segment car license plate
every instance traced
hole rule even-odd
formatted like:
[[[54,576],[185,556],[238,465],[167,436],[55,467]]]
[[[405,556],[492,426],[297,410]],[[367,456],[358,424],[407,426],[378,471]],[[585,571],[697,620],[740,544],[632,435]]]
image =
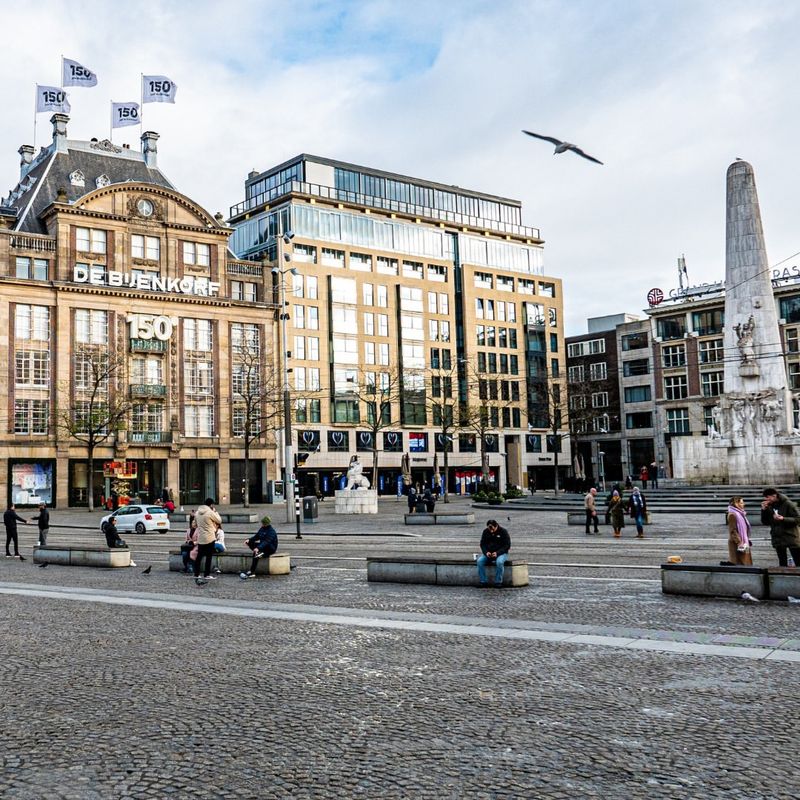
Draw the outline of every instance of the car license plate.
[[[159,522],[158,521],[157,526],[162,527],[166,525],[166,523],[164,522]]]

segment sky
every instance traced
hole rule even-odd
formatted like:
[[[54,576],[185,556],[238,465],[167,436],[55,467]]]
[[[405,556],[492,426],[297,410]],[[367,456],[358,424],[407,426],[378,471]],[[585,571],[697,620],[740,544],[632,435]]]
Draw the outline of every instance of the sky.
[[[175,105],[144,105],[144,127],[159,132],[159,164],[178,189],[215,214],[242,200],[244,177],[304,152],[521,200],[524,224],[539,228],[545,241],[545,273],[563,279],[567,335],[585,333],[587,317],[624,312],[642,315],[649,288],[669,290],[678,286],[677,258],[684,253],[692,286],[724,278],[725,171],[737,156],[754,164],[770,264],[800,265],[800,235],[794,152],[800,113],[796,88],[800,74],[800,4],[787,1],[650,0],[625,2],[536,0],[272,1],[110,3],[44,0],[36,3],[0,3],[0,38],[7,72],[0,91],[0,196],[15,186],[18,176],[18,147],[33,140],[34,84],[58,84],[61,54],[94,70],[100,81],[94,89],[72,88],[69,138],[108,137],[110,101],[138,101],[140,73],[166,75],[179,86]],[[605,163],[601,167],[569,153],[553,156],[551,145],[522,135],[523,128],[573,142]],[[38,115],[37,148],[51,140],[49,113]],[[137,127],[114,130],[114,141],[139,147]]]

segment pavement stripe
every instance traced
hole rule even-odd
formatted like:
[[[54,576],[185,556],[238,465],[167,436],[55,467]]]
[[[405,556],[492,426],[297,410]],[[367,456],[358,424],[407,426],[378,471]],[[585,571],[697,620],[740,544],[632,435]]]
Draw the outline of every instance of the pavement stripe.
[[[482,624],[425,621],[421,614],[406,614],[404,619],[363,615],[363,610],[343,609],[346,613],[334,613],[305,606],[303,611],[216,603],[203,598],[203,602],[168,599],[164,596],[131,595],[119,592],[112,595],[98,590],[85,590],[68,587],[55,588],[0,584],[0,594],[55,600],[63,600],[160,609],[196,613],[210,613],[242,617],[391,630],[484,637],[606,647],[610,648],[678,655],[715,656],[775,661],[800,661],[800,652],[783,651],[770,647],[748,647],[733,645],[707,644],[685,641],[663,641],[641,638],[585,633],[575,633],[537,628],[529,623],[523,628],[510,627],[507,620],[504,625]]]

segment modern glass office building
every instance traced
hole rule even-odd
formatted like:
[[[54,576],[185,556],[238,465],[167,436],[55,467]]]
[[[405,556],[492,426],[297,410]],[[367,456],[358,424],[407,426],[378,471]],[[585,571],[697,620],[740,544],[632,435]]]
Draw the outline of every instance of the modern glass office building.
[[[290,231],[295,235],[287,251],[297,275],[291,278],[287,340],[282,346],[289,354],[296,400],[296,448],[312,453],[299,473],[326,494],[334,490],[352,452],[372,450],[372,440],[365,424],[371,411],[361,400],[363,384],[388,385],[395,370],[401,373],[403,396],[390,406],[391,424],[381,436],[378,487],[383,494],[395,494],[402,453],[409,453],[414,480],[429,482],[446,449],[451,469],[450,490],[467,491],[475,485],[486,460],[496,483],[526,486],[533,476],[541,487],[551,482],[554,454],[541,445],[552,428],[551,389],[562,381],[564,360],[561,280],[544,276],[543,242],[538,229],[523,225],[519,201],[304,154],[264,172],[251,172],[245,183],[245,199],[231,208],[231,247],[237,257],[286,264],[279,256],[281,234]],[[482,408],[486,421],[479,431],[463,427],[446,434],[435,410],[451,398],[459,407]]]

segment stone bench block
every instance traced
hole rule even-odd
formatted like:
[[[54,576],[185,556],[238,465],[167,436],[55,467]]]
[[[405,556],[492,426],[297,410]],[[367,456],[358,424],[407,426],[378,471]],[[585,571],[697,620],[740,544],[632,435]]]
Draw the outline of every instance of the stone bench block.
[[[221,513],[220,515],[223,521],[223,527],[228,523],[242,523],[247,524],[254,523],[259,523],[262,515],[243,511],[239,512]],[[188,524],[189,516],[189,512],[176,512],[168,516],[172,523],[184,523]]]
[[[475,523],[475,516],[474,512],[435,512],[433,513],[419,513],[405,514],[404,519],[406,525],[469,525]]]
[[[33,560],[35,564],[47,564],[69,566],[82,566],[112,568],[131,566],[131,553],[129,549],[123,548],[81,547],[49,546],[35,546],[33,553]]]
[[[767,599],[769,590],[766,578],[767,569],[755,567],[732,567],[676,564],[661,564],[662,593],[667,594],[725,597],[740,597],[743,592],[747,592],[757,599]]]
[[[567,512],[567,519],[568,525],[585,525],[585,512]],[[597,518],[599,526],[611,525],[605,521],[605,512],[599,512]],[[625,521],[626,523],[626,527],[630,526],[635,528],[635,521],[626,515]],[[652,524],[650,513],[643,524],[648,525]],[[591,526],[593,529],[593,522]]]
[[[769,589],[769,599],[786,600],[790,597],[800,598],[800,569],[787,568],[783,567],[772,567],[767,569],[767,578]]]
[[[375,558],[367,558],[368,581],[440,585],[445,586],[479,586],[475,560],[451,559],[376,558]],[[505,564],[503,586],[510,587],[529,586],[528,562],[508,560]],[[492,581],[494,568],[491,564],[487,569],[488,578]]]
[[[212,567],[217,566],[223,574],[239,574],[250,569],[252,558],[251,551],[245,552],[227,552],[215,555],[212,561]],[[266,574],[269,569],[268,575],[282,575],[289,574],[291,567],[289,553],[276,553],[268,558],[264,557],[258,561],[255,574]],[[170,550],[169,555],[169,571],[183,571],[182,554],[180,550]]]

